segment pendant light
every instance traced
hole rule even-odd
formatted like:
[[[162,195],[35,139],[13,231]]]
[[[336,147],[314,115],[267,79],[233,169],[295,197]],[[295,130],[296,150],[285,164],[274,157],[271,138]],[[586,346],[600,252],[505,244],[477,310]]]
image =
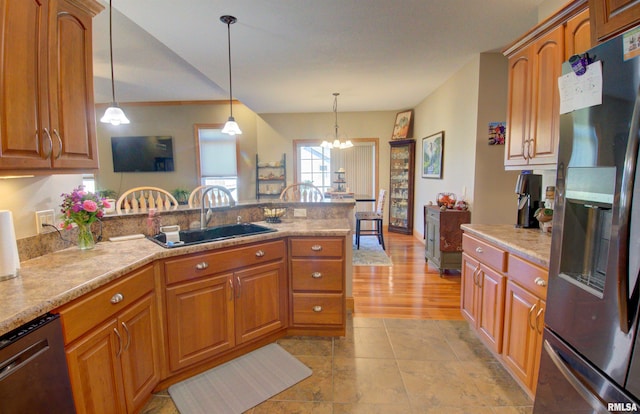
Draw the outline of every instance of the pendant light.
[[[337,110],[337,98],[339,95],[339,93],[335,92],[333,94],[334,98],[333,111],[335,115],[334,135],[332,141],[328,141],[326,140],[321,143],[321,147],[332,149],[334,148],[339,149],[344,149],[353,147],[352,141],[348,140],[342,142],[339,138],[338,129],[339,129],[338,125]]]
[[[111,0],[109,0],[109,38],[110,58],[111,78],[112,100],[111,105],[106,110],[103,116],[100,120],[103,123],[111,123],[112,125],[129,124],[130,122],[122,110],[117,103],[115,97],[114,72],[113,60],[112,31],[112,7]]]
[[[240,129],[233,116],[232,105],[232,83],[231,60],[230,28],[230,25],[237,22],[237,18],[233,16],[228,15],[224,15],[220,17],[220,21],[226,24],[228,29],[228,52],[229,74],[229,93],[230,115],[221,132],[233,136],[242,134],[242,131]]]

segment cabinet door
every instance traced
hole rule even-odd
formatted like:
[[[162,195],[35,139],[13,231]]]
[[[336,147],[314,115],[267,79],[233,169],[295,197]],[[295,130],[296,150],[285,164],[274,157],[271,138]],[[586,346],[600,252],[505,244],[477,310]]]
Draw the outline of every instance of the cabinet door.
[[[54,144],[52,157],[55,168],[98,168],[98,164],[93,89],[92,48],[92,16],[75,6],[68,0],[58,0],[56,40],[52,42],[50,58],[51,133]]]
[[[540,348],[536,346],[540,334],[535,330],[536,314],[539,310],[539,298],[512,281],[507,281],[504,329],[504,337],[502,357],[505,363],[514,374],[527,386],[531,389],[535,364],[539,358],[536,354]]]
[[[122,337],[118,338],[119,333],[117,319],[112,319],[89,333],[66,350],[68,365],[76,409],[78,414],[93,413],[126,413],[126,407],[122,383],[122,374],[118,357],[123,351]]]
[[[286,326],[285,322],[287,305],[287,287],[284,261],[279,261],[274,263],[253,267],[234,273],[236,295],[235,308],[236,343],[240,344],[280,329]]]
[[[482,265],[481,270],[478,274],[477,279],[479,285],[480,297],[480,302],[478,308],[477,320],[478,330],[481,337],[491,349],[498,353],[500,352],[502,347],[504,304],[505,278],[504,276]]]
[[[436,237],[436,224],[432,219],[427,219],[426,225],[425,242],[425,257],[428,259],[435,260],[435,253],[437,249],[437,244],[436,246],[437,241]]]
[[[538,40],[533,45],[532,99],[532,108],[529,144],[525,146],[525,150],[528,154],[530,164],[555,164],[557,160],[557,150],[559,135],[559,92],[556,79],[561,76],[561,67],[564,55],[564,32],[562,27],[558,27]]]
[[[525,153],[525,143],[528,143],[530,131],[529,130],[529,120],[531,91],[532,71],[532,51],[531,47],[527,47],[517,53],[509,58],[508,97],[507,134],[505,153],[505,166],[512,165],[522,165],[527,163],[527,156]]]
[[[476,307],[476,281],[480,266],[478,262],[463,252],[462,257],[461,288],[461,310],[464,317],[476,327],[477,312]]]
[[[565,61],[575,54],[582,54],[592,47],[591,34],[591,28],[589,10],[585,8],[585,10],[568,20],[565,26],[565,54],[564,59]]]
[[[591,10],[592,20],[595,26],[595,30],[596,40],[601,42],[622,32],[636,25],[640,20],[640,0],[589,0],[589,9]]]
[[[166,289],[167,329],[170,369],[174,372],[234,347],[234,324],[232,274],[227,274],[216,277],[171,286]]]
[[[3,15],[0,21],[0,34],[2,41],[0,52],[0,63],[2,70],[0,77],[0,169],[26,169],[49,168],[51,164],[50,156],[52,142],[49,127],[49,115],[47,81],[48,30],[51,23],[48,0],[0,0],[0,7]]]
[[[159,322],[157,316],[156,298],[154,294],[149,294],[122,313],[119,318],[119,329],[123,337],[124,347],[121,358],[125,395],[128,412],[133,413],[139,410],[160,380],[160,348],[161,344],[158,331]]]

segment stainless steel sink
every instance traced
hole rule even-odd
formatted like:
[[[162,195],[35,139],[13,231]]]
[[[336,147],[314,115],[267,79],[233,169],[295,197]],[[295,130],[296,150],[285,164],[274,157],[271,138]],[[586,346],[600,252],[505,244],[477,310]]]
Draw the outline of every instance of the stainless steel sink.
[[[273,232],[278,230],[251,223],[243,223],[241,224],[233,224],[217,226],[204,229],[183,230],[179,232],[179,242],[167,241],[166,236],[163,232],[149,239],[166,248],[178,247],[228,239],[248,236],[257,234]]]

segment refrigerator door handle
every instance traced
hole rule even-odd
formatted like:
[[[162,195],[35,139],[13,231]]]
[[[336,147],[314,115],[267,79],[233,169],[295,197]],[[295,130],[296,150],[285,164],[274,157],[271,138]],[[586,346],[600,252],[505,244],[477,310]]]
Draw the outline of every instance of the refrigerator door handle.
[[[598,414],[609,414],[609,412],[606,408],[606,404],[595,394],[588,387],[573,371],[565,362],[558,352],[556,352],[552,345],[545,339],[543,343],[544,348],[551,360],[563,376],[575,390],[593,409]]]
[[[638,149],[639,145],[640,105],[640,89],[637,93],[632,116],[623,168],[620,195],[619,220],[619,246],[617,275],[619,319],[620,328],[625,333],[629,333],[637,306],[637,295],[631,295],[635,303],[630,303],[629,295],[630,289],[635,289],[636,287],[629,286],[629,260],[631,252],[629,252],[629,244],[631,217],[631,211],[634,187],[634,178],[636,174]]]

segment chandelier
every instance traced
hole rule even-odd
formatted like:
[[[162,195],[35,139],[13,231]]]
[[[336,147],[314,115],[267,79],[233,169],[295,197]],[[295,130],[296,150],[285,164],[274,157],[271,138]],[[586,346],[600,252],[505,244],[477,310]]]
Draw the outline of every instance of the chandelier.
[[[352,142],[348,139],[343,142],[340,138],[347,138],[344,135],[340,137],[338,132],[339,128],[338,125],[337,102],[337,98],[339,95],[339,93],[335,92],[333,94],[334,98],[333,111],[335,115],[334,134],[331,138],[333,140],[325,140],[321,143],[321,147],[332,149],[334,148],[339,149],[344,149],[353,147]]]

